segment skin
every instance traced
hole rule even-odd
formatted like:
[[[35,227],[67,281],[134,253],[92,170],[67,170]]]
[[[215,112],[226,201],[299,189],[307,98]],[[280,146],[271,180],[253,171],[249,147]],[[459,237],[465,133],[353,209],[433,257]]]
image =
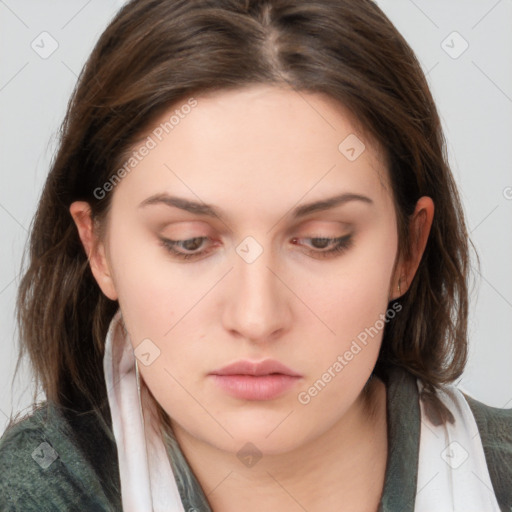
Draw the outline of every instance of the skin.
[[[370,416],[362,390],[377,360],[382,338],[382,330],[307,404],[300,403],[297,396],[319,379],[365,328],[371,327],[386,311],[390,300],[404,293],[414,277],[426,244],[435,208],[430,197],[421,197],[411,220],[412,256],[406,261],[397,259],[398,236],[395,211],[384,159],[376,145],[357,129],[346,109],[324,95],[260,85],[234,91],[220,91],[197,97],[198,105],[114,188],[105,238],[101,240],[93,230],[87,202],[74,202],[70,209],[95,277],[104,294],[119,303],[134,349],[147,337],[162,351],[150,366],[139,365],[144,382],[171,419],[176,438],[215,511],[232,512],[244,504],[244,510],[375,511],[382,492],[387,458],[386,393],[384,382],[373,378],[369,387],[374,409]],[[275,358],[303,376],[294,387],[279,398],[265,401],[241,400],[228,395],[214,383],[207,373],[240,359],[261,360]],[[162,192],[217,206],[224,214],[222,219],[201,216],[162,204],[137,207],[145,198]],[[319,211],[295,220],[289,214],[294,207],[345,192],[368,196],[373,204],[353,200],[327,211]],[[199,259],[177,260],[159,243],[159,236],[177,240],[208,236],[202,245],[177,247],[183,252],[206,251]],[[351,233],[353,244],[341,253],[322,258],[319,253],[326,250],[314,238],[335,238]],[[235,250],[247,235],[253,237],[264,252],[253,262],[248,264]],[[337,147],[351,133],[366,144],[361,156],[351,162]],[[249,441],[263,457],[252,467],[243,464],[236,454]],[[175,105],[156,124],[170,117]]]

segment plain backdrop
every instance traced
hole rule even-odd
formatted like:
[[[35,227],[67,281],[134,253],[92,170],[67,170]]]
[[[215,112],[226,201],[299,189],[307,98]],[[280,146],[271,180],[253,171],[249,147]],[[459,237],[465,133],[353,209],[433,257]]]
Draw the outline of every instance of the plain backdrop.
[[[461,193],[471,237],[481,258],[481,269],[471,300],[469,328],[470,336],[470,358],[465,374],[457,382],[460,388],[479,400],[496,407],[512,407],[512,33],[512,0],[377,0],[380,6],[413,48],[426,74],[443,122],[451,166]],[[27,406],[32,396],[32,378],[25,364],[12,386],[18,345],[14,319],[14,304],[18,284],[22,251],[56,144],[57,132],[78,74],[101,32],[123,2],[112,0],[0,0],[0,157],[1,167],[0,208],[1,242],[0,257],[0,432],[4,430],[9,415]]]

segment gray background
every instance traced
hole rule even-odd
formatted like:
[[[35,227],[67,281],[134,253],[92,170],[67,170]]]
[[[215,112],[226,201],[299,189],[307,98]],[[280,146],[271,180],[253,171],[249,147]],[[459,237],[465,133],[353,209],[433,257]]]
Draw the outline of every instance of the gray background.
[[[512,342],[512,105],[512,0],[377,0],[379,4],[416,52],[429,81],[443,122],[452,169],[459,186],[470,232],[481,258],[481,272],[472,296],[469,325],[470,339],[470,357],[466,371],[458,383],[459,387],[481,401],[497,407],[512,407]],[[110,19],[123,2],[119,0],[59,1],[0,0],[0,159],[1,163],[0,212],[1,237],[0,270],[0,433],[4,429],[9,413],[23,409],[30,402],[32,379],[25,363],[12,387],[17,350],[17,335],[14,322],[14,307],[22,250],[55,147],[57,131],[75,81],[92,47]],[[44,55],[53,45],[59,45],[50,56]]]

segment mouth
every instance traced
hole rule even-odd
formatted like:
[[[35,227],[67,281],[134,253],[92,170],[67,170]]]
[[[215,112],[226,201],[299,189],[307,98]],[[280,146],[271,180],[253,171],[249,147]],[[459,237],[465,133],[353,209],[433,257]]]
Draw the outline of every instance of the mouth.
[[[277,398],[293,387],[302,379],[301,375],[275,360],[266,360],[259,362],[255,362],[245,360],[234,363],[212,372],[209,375],[218,386],[224,391],[237,398],[247,400],[269,400]]]

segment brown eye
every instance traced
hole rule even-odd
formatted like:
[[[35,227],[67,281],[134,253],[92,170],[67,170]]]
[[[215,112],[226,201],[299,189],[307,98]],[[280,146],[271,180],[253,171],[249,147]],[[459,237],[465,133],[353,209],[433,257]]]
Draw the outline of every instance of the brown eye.
[[[208,237],[195,237],[190,239],[180,240],[173,240],[164,238],[160,238],[160,242],[169,253],[178,258],[184,259],[188,259],[197,258],[201,256],[207,252],[207,250],[199,251],[196,250],[202,246],[204,240],[208,240]],[[187,251],[197,251],[190,253],[184,252],[176,249],[176,247],[180,247]]]
[[[317,249],[324,249],[330,245],[334,239],[328,238],[311,238],[312,241],[314,241],[313,246]]]
[[[342,253],[352,246],[353,242],[352,235],[347,235],[337,238],[316,237],[302,238],[293,238],[291,242],[295,244],[297,240],[311,240],[314,247],[310,252],[319,257],[327,257]],[[328,250],[321,250],[331,246],[332,248]]]

